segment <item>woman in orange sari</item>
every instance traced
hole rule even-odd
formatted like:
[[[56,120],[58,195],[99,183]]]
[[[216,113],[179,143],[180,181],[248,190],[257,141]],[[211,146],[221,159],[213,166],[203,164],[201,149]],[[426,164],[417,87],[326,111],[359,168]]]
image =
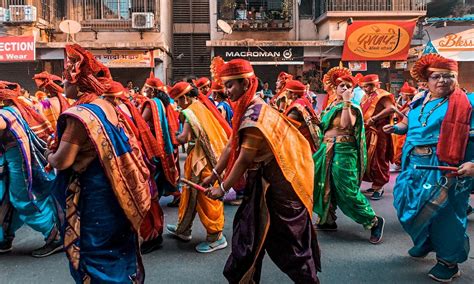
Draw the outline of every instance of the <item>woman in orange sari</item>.
[[[177,136],[178,142],[182,144],[188,143],[188,154],[184,166],[184,177],[192,182],[200,183],[207,177],[212,175],[212,171],[228,140],[226,133],[219,122],[203,103],[198,100],[198,89],[186,82],[179,82],[171,89],[170,95],[183,110],[180,117],[183,122],[183,132]],[[191,229],[194,218],[197,212],[207,232],[207,240],[197,245],[196,250],[202,253],[207,253],[227,247],[227,241],[222,232],[224,225],[224,217],[223,202],[209,198],[204,193],[185,186],[182,192],[178,215],[178,221],[176,225],[167,225],[167,231],[185,242],[191,240]]]

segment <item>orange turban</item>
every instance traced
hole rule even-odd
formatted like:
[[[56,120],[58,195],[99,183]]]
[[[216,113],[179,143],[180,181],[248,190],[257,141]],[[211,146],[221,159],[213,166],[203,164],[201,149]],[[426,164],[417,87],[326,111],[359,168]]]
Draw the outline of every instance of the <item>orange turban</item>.
[[[286,82],[286,90],[295,93],[300,96],[302,96],[304,93],[306,89],[305,85],[299,81],[295,80],[291,80]]]
[[[188,83],[186,82],[179,82],[175,84],[170,91],[169,95],[173,100],[177,100],[180,97],[187,94],[187,93],[191,91],[193,87]]]
[[[445,58],[438,54],[428,54],[423,56],[415,63],[410,72],[413,78],[414,78],[418,81],[428,81],[428,77],[434,72],[447,72],[458,73],[458,63],[454,60]]]
[[[417,92],[416,88],[412,87],[407,83],[409,82],[405,82],[401,89],[400,88],[400,93],[408,94],[411,95],[415,95]]]
[[[359,84],[362,86],[370,84],[376,85],[380,82],[379,80],[379,76],[376,74],[370,74],[365,76],[360,80]]]

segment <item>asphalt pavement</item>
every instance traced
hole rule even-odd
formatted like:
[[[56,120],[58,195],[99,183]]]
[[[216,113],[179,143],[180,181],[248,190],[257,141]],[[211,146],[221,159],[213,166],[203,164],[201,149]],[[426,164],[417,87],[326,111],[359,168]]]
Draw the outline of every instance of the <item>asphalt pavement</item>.
[[[371,202],[375,211],[386,219],[386,223],[383,244],[373,245],[368,242],[370,232],[346,217],[338,210],[338,232],[318,232],[318,238],[322,252],[322,272],[319,276],[322,283],[385,283],[434,283],[426,274],[435,263],[435,257],[433,253],[421,260],[410,258],[406,252],[412,245],[408,235],[402,229],[397,219],[392,204],[393,200],[392,191],[395,175],[392,175],[390,184],[386,186],[386,190],[383,200]],[[230,247],[210,254],[198,254],[194,248],[198,243],[205,240],[205,232],[197,216],[193,226],[193,239],[187,244],[172,238],[165,232],[163,245],[161,249],[143,257],[146,271],[146,283],[226,283],[222,273],[223,268],[230,251]],[[36,259],[29,256],[32,250],[43,245],[43,241],[41,235],[24,226],[17,233],[12,254],[0,255],[0,284],[7,283],[73,283],[69,273],[68,263],[64,252],[42,259]],[[267,256],[264,261],[261,283],[291,283],[290,279],[275,266]],[[463,275],[453,283],[474,283],[474,254],[471,250],[469,259],[459,266]],[[232,234],[232,220],[237,207],[233,206],[225,206],[226,222],[224,232],[230,242]],[[177,219],[177,208],[165,207],[171,198],[165,198],[161,201],[165,215],[165,223],[175,223]],[[470,215],[468,233],[473,236],[474,215]]]

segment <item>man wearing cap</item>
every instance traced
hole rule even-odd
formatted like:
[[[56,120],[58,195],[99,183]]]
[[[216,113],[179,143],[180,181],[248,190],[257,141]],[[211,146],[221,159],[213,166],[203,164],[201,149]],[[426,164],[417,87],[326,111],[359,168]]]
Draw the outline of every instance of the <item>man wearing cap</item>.
[[[291,80],[286,83],[287,97],[293,103],[285,110],[285,116],[287,116],[294,126],[298,128],[298,129],[308,141],[313,155],[319,147],[319,142],[320,130],[318,124],[320,123],[320,119],[316,113],[315,113],[311,104],[305,96],[306,85],[296,80]]]
[[[233,110],[232,109],[228,101],[228,98],[225,92],[225,89],[223,85],[219,83],[214,81],[212,84],[211,90],[214,101],[217,103],[217,108],[222,115],[230,126],[232,125]]]
[[[400,223],[415,244],[407,253],[414,258],[424,258],[432,251],[436,253],[437,263],[429,272],[429,277],[441,282],[448,282],[460,275],[458,264],[466,261],[469,255],[469,239],[466,233],[470,190],[474,187],[473,178],[466,175],[468,162],[474,162],[474,117],[473,112],[474,96],[465,94],[459,87],[457,82],[458,72],[458,65],[456,61],[444,58],[437,54],[430,54],[420,57],[411,70],[412,77],[419,81],[427,81],[429,90],[425,91],[422,98],[412,103],[408,116],[403,119],[402,124],[384,126],[384,130],[389,133],[407,134],[402,156],[402,169],[397,179],[394,189],[394,203]],[[450,171],[440,170],[437,166],[449,166],[454,168]],[[416,166],[430,166],[435,169],[417,169]],[[460,177],[452,176],[457,173]]]
[[[399,124],[397,123],[403,124],[403,119],[407,114],[410,108],[409,107],[412,102],[413,97],[415,96],[417,92],[416,88],[412,87],[406,81],[400,90],[400,95],[399,100],[403,103],[394,106],[395,110],[394,118],[394,124]],[[393,162],[399,170],[401,167],[402,149],[405,142],[406,135],[399,135],[393,134],[392,138],[394,149],[394,157]]]
[[[270,103],[272,106],[281,112],[284,112],[289,103],[286,94],[285,90],[285,86],[287,82],[293,79],[292,75],[285,72],[281,72],[278,76],[276,83],[276,94],[271,98]]]
[[[378,200],[382,198],[384,191],[383,186],[389,182],[390,175],[389,170],[389,164],[393,157],[393,147],[391,135],[384,133],[383,126],[389,123],[391,114],[394,112],[393,107],[395,104],[393,95],[386,91],[380,88],[380,83],[378,75],[374,74],[370,74],[363,77],[360,81],[360,85],[365,90],[366,95],[361,102],[361,106],[364,117],[367,143],[367,168],[363,180],[372,183],[372,187],[366,191],[372,194],[370,198],[373,200]]]
[[[211,89],[211,81],[206,77],[201,77],[194,82],[195,85],[201,93],[209,97]]]
[[[258,81],[249,62],[242,59],[234,59],[223,65],[218,73],[230,98],[235,103],[234,112],[232,137],[211,174],[203,183],[211,186],[216,180],[222,180],[219,187],[208,189],[207,194],[213,198],[220,198],[239,182],[244,174],[247,173],[244,193],[245,197],[234,218],[232,245],[232,251],[224,269],[224,275],[230,283],[251,283],[260,281],[262,262],[266,251],[276,265],[296,283],[319,283],[317,272],[320,268],[319,250],[315,232],[311,222],[313,182],[314,173],[310,146],[305,138],[284,116],[264,102],[256,93]],[[225,178],[221,178],[225,169]]]
[[[56,174],[52,171],[46,171],[46,164],[44,158],[46,147],[46,141],[53,131],[46,119],[32,108],[19,101],[20,86],[15,83],[0,81],[0,88],[0,254],[11,252],[15,233],[24,223],[43,235],[46,243],[43,247],[32,252],[33,257],[45,257],[62,250],[63,245],[60,235],[59,213],[55,205],[52,195]]]
[[[182,133],[177,136],[178,142],[182,144],[188,143],[188,154],[184,166],[184,177],[194,183],[200,183],[207,177],[212,175],[212,171],[228,140],[226,133],[212,113],[198,100],[198,89],[186,82],[179,82],[173,86],[169,94],[181,108],[181,119],[184,125]],[[196,189],[184,186],[182,192],[178,213],[178,220],[176,225],[167,225],[167,229],[171,234],[184,241],[190,241],[192,237],[191,230],[194,218],[197,212],[207,233],[207,240],[195,246],[197,251],[203,253],[208,253],[227,247],[227,241],[223,234],[224,222],[224,207],[221,201],[212,199]]]
[[[151,201],[149,179],[150,173],[147,167],[140,147],[131,125],[127,121],[127,117],[108,101],[101,99],[96,99],[70,108],[61,115],[58,121],[58,144],[45,155],[50,165],[61,172],[61,181],[57,184],[65,184],[67,188],[58,189],[66,194],[65,203],[66,219],[64,245],[70,265],[70,272],[76,283],[109,283],[144,282],[144,271],[140,257],[138,239],[141,226],[150,208]],[[100,69],[110,75],[94,57],[91,53],[78,45],[66,45],[67,65],[65,87],[66,97],[81,100],[86,90],[89,97],[96,98],[107,90],[111,83],[110,76],[99,78],[96,72]]]

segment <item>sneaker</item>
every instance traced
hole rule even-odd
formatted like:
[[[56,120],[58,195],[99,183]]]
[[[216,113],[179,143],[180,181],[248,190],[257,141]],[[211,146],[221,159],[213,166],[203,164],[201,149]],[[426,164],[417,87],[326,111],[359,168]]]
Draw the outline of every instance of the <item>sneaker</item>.
[[[371,194],[370,199],[375,200],[380,200],[382,197],[384,193],[384,192],[383,188],[382,190],[376,191],[374,191],[372,195]]]
[[[0,254],[4,254],[8,253],[12,251],[12,245],[13,241],[11,240],[6,240],[0,243]]]
[[[61,240],[55,240],[46,244],[42,247],[33,251],[31,255],[34,257],[39,258],[46,257],[63,250],[63,241]]]
[[[408,254],[412,257],[417,258],[423,258],[427,256],[433,250],[429,244],[423,244],[421,247],[417,246],[415,246],[408,250]]]
[[[374,244],[378,244],[382,242],[383,233],[384,229],[385,221],[383,217],[381,217],[377,216],[377,225],[371,228],[371,235],[369,241],[370,243]]]
[[[316,226],[316,230],[321,231],[337,231],[337,224],[335,223],[331,224],[317,224]]]
[[[455,278],[460,276],[461,274],[458,268],[457,264],[450,266],[447,264],[443,262],[438,260],[437,264],[430,270],[428,276],[434,280],[439,282],[446,283],[450,282]]]
[[[371,194],[374,193],[375,190],[372,188],[368,188],[370,189],[366,189],[363,193],[367,194]]]
[[[202,253],[209,253],[218,250],[226,248],[228,244],[224,235],[222,235],[222,237],[216,241],[214,242],[203,242],[199,244],[195,247],[196,251]]]
[[[147,254],[152,252],[157,249],[161,247],[163,241],[163,237],[161,235],[156,238],[148,241],[143,242],[140,248],[142,254]]]
[[[177,196],[174,196],[173,200],[167,204],[167,207],[179,207],[180,199],[181,195]]]
[[[188,235],[184,234],[177,233],[177,226],[175,225],[168,224],[166,227],[168,232],[172,235],[183,241],[190,241],[192,238],[191,234]]]

